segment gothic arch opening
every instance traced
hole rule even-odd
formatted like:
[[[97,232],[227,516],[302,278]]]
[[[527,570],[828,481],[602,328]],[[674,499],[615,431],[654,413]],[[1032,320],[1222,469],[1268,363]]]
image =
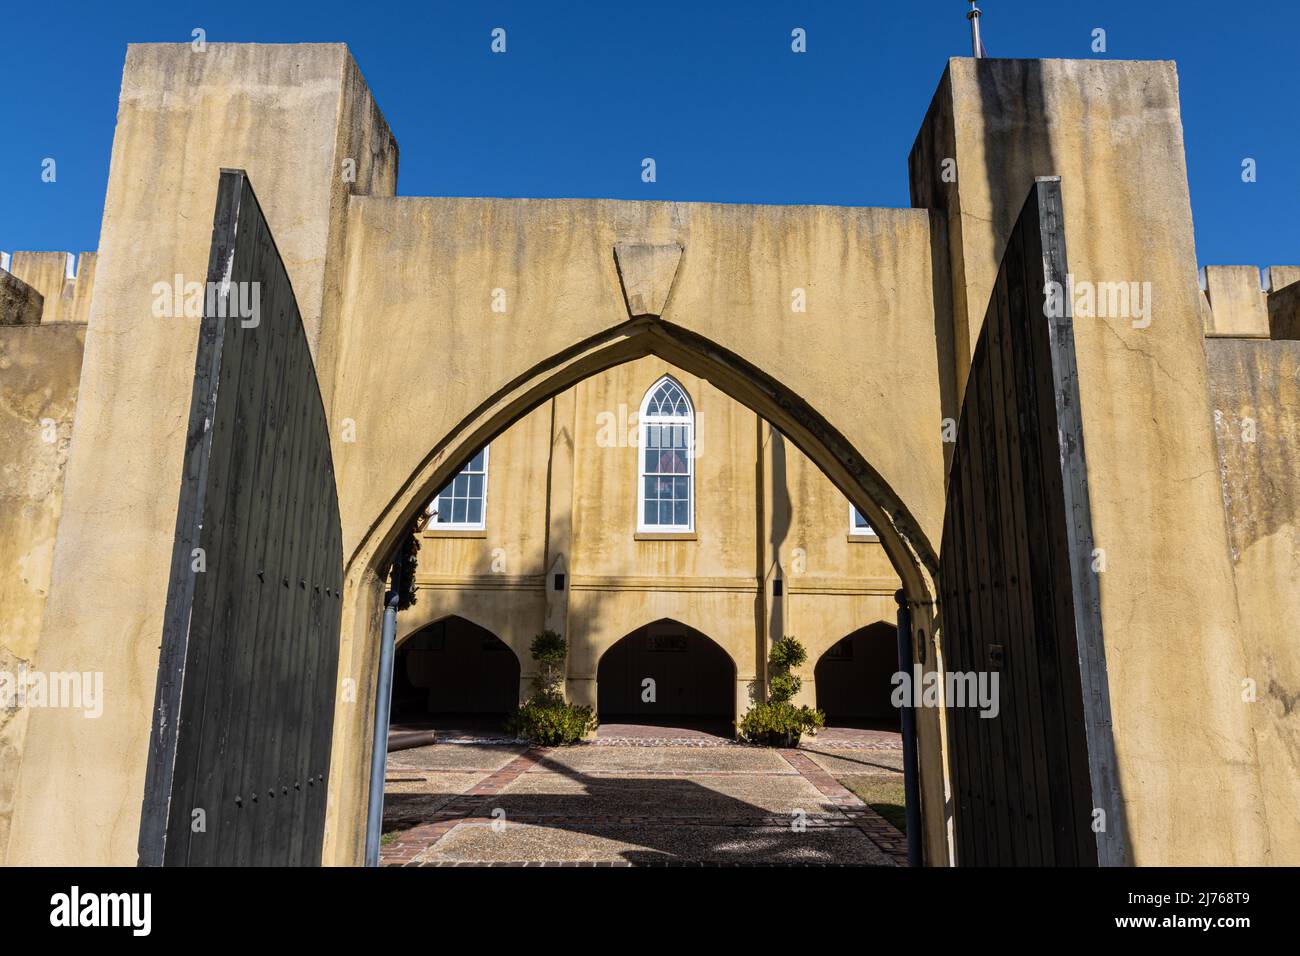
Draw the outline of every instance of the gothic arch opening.
[[[936,630],[935,578],[938,557],[925,532],[926,499],[906,501],[838,428],[773,373],[693,331],[656,318],[637,318],[575,343],[489,392],[455,425],[434,440],[425,456],[377,511],[348,558],[343,628],[352,664],[375,687],[382,606],[388,570],[420,510],[481,449],[539,406],[589,377],[646,356],[655,356],[688,374],[707,380],[711,385],[770,424],[803,453],[869,521],[898,576],[910,612],[914,641],[923,654]],[[928,809],[927,836],[937,855],[945,854],[943,793],[945,772],[938,713],[931,711],[917,715],[923,801]],[[369,739],[368,715],[354,726],[335,726],[335,748],[340,760],[360,770],[369,752],[355,743]],[[350,831],[345,803],[338,803],[332,819],[339,820],[339,848],[359,844],[359,835]],[[365,774],[341,768],[338,786],[360,797]],[[736,670],[730,660],[731,684],[725,711],[728,727],[736,715]],[[569,575],[547,571],[546,591],[568,591]],[[781,576],[759,583],[764,593],[780,596]],[[564,599],[550,597],[548,607]],[[598,711],[608,708],[596,698]]]
[[[399,645],[395,657],[390,721],[407,726],[431,725],[462,721],[499,728],[505,717],[518,703],[521,664],[512,649],[489,630],[458,616],[450,616],[415,631]]]
[[[693,726],[714,731],[729,730],[735,706],[736,666],[725,650],[704,633],[668,618],[637,628],[608,648],[600,658],[597,673],[597,712],[602,723],[631,722],[654,725]]]
[[[817,661],[814,672],[817,706],[825,712],[828,724],[836,726],[856,726],[897,730],[899,726],[899,711],[891,704],[892,678],[898,668],[896,626],[886,622],[877,622],[854,631],[827,649]]]

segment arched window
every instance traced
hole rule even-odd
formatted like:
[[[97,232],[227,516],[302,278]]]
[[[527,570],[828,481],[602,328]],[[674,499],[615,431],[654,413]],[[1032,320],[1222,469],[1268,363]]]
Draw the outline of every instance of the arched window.
[[[488,449],[485,445],[434,499],[428,507],[429,527],[447,530],[480,530],[485,529],[487,489]]]
[[[639,420],[638,529],[644,531],[690,532],[694,530],[694,453],[695,427],[693,407],[685,390],[671,376],[664,376],[648,389],[641,406]]]

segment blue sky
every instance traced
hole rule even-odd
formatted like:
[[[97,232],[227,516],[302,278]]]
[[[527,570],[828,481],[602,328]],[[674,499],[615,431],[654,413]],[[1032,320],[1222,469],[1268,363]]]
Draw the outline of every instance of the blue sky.
[[[215,3],[11,4],[6,10],[5,113],[0,142],[0,249],[90,250],[97,246],[121,68],[128,41],[188,41],[192,28],[203,27],[210,41],[348,42],[402,149],[398,192],[408,195],[548,196],[907,206],[906,157],[948,56],[970,53],[963,0],[769,2],[765,0],[526,2],[225,2]],[[1268,0],[1233,6],[1202,0],[983,0],[985,42],[991,56],[1177,59],[1200,264],[1300,263],[1300,100],[1295,96],[1300,4]],[[490,30],[507,29],[507,55],[490,53]],[[790,53],[790,30],[807,30],[808,53]],[[656,158],[657,183],[641,183],[640,160]],[[41,183],[41,161],[57,159],[57,183]],[[1107,30],[1107,53],[1091,52],[1093,28]],[[1257,160],[1258,182],[1241,182],[1244,157]]]

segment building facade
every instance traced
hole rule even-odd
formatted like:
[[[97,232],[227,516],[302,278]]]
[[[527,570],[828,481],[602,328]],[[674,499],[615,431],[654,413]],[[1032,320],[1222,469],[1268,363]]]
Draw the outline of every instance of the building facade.
[[[700,377],[650,356],[593,376],[545,403],[501,434],[429,506],[432,518],[421,534],[415,606],[399,615],[399,643],[452,616],[460,621],[442,641],[471,645],[470,632],[483,628],[504,642],[521,667],[519,695],[528,696],[533,668],[528,645],[547,626],[569,639],[567,695],[604,715],[709,716],[731,722],[761,696],[767,650],[775,636],[796,636],[809,651],[799,701],[822,707],[835,718],[880,715],[897,665],[894,634],[899,580],[871,525],[805,455],[763,419]],[[429,696],[433,710],[502,710],[495,690],[482,705],[448,696],[449,687]],[[464,662],[444,679],[461,687],[478,669],[496,675],[495,650],[484,650],[484,664]],[[656,700],[642,700],[641,682],[648,677],[657,682]],[[819,692],[818,674],[829,675],[829,690]]]

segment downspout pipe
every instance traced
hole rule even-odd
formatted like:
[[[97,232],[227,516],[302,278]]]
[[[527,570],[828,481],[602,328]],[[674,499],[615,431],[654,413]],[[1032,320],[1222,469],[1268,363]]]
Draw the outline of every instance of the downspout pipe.
[[[377,867],[379,862],[384,786],[386,771],[393,669],[395,654],[395,640],[398,606],[400,596],[396,581],[396,566],[390,576],[390,589],[386,592],[380,652],[379,671],[376,693],[375,715],[371,762],[366,836],[365,863],[366,867]]]
[[[912,867],[923,866],[918,761],[915,712],[913,702],[914,694],[905,694],[901,710],[901,722],[905,795],[906,830],[908,864]],[[898,671],[910,677],[913,670],[912,613],[904,592],[901,588],[895,595],[898,606],[897,619]]]

